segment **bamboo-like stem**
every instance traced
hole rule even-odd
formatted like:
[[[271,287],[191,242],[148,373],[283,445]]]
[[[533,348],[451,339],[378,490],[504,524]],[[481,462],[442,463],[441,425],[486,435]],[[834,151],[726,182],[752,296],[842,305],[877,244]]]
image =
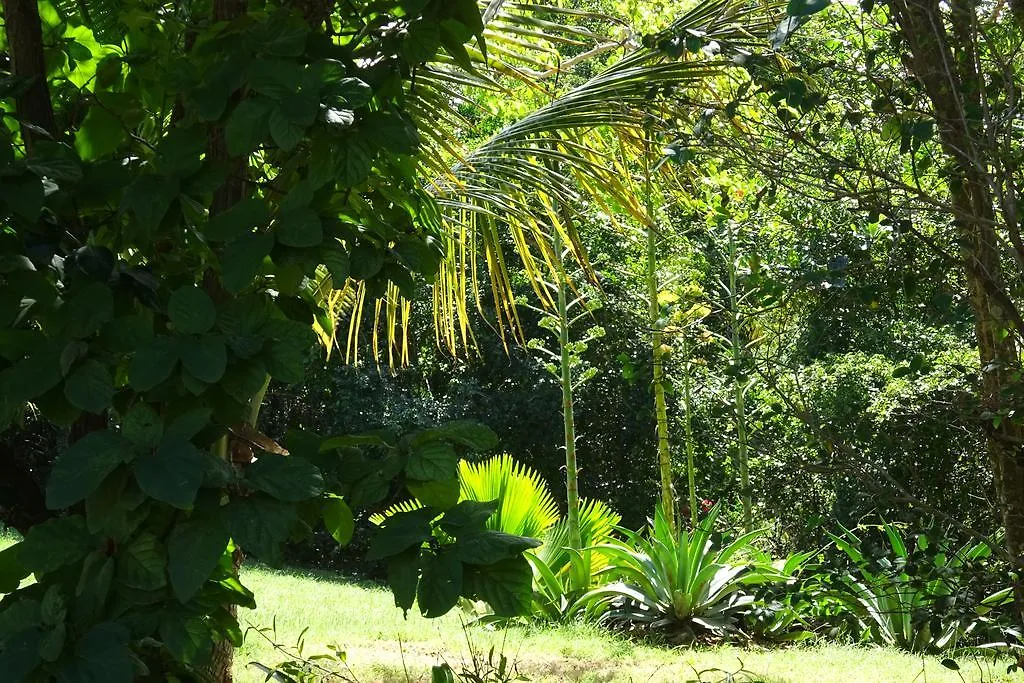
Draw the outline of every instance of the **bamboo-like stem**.
[[[662,347],[663,335],[657,323],[660,317],[658,298],[657,265],[657,238],[654,222],[654,204],[652,190],[650,161],[649,154],[645,154],[645,207],[648,218],[647,231],[647,251],[645,264],[647,289],[649,304],[649,317],[652,333],[653,385],[655,404],[658,462],[661,486],[661,504],[665,519],[674,533],[677,529],[675,507],[675,500],[672,481],[672,471],[665,392],[663,384],[664,368]]]
[[[556,226],[553,231],[553,247],[556,271],[558,324],[560,356],[560,371],[565,448],[566,487],[567,501],[567,519],[570,549],[580,550],[582,546],[579,515],[578,472],[576,458],[573,389],[571,361],[569,347],[569,326],[567,296],[569,285],[564,265],[562,239]]]
[[[745,532],[752,528],[752,504],[749,479],[747,434],[744,401],[747,383],[739,373],[743,354],[743,347],[740,335],[740,317],[738,300],[736,259],[737,255],[735,227],[733,221],[725,220],[728,238],[729,306],[729,322],[731,330],[731,352],[734,374],[734,411],[737,440],[736,453],[740,479],[740,491],[743,510],[743,524]]]
[[[684,418],[684,427],[687,462],[687,473],[689,496],[690,515],[692,528],[696,529],[699,521],[695,481],[695,455],[692,422],[691,362],[690,364],[691,346],[688,337],[683,334],[684,374],[683,378]]]

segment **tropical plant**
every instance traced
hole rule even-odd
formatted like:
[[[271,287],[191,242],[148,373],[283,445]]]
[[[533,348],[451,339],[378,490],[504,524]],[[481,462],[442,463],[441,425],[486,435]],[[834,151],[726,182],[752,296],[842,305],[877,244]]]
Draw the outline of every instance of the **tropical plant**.
[[[465,461],[460,463],[460,496],[462,500],[485,501],[497,501],[498,506],[494,515],[487,520],[487,528],[511,534],[539,539],[544,538],[546,533],[560,518],[558,508],[547,484],[538,473],[506,453],[477,463]]]
[[[991,557],[992,549],[984,540],[951,550],[944,540],[933,540],[923,533],[909,543],[895,524],[886,523],[879,527],[884,539],[883,553],[876,557],[867,554],[865,541],[852,530],[843,527],[840,534],[831,535],[835,545],[853,562],[854,570],[842,574],[836,596],[857,619],[860,639],[913,651],[942,651],[962,645],[973,635],[992,636],[1000,608],[1012,602],[1012,591],[1010,587],[989,591],[972,586],[970,573]]]
[[[813,612],[823,598],[825,592],[813,571],[816,552],[802,552],[794,553],[782,560],[773,562],[766,553],[755,552],[759,565],[772,567],[776,574],[775,580],[759,586],[755,594],[755,600],[750,610],[743,615],[743,630],[756,639],[772,642],[793,642],[815,637]]]
[[[713,532],[722,506],[718,502],[695,529],[681,528],[674,534],[660,510],[646,533],[621,530],[626,540],[595,546],[608,557],[609,564],[602,573],[616,582],[588,592],[579,600],[587,614],[609,624],[648,629],[672,629],[680,639],[694,640],[703,636],[719,637],[738,631],[738,618],[750,609],[754,599],[752,587],[778,578],[771,566],[759,563],[756,555],[743,557],[752,550],[751,543],[764,533],[760,530],[749,531],[731,539]]]
[[[568,541],[569,532],[567,520],[561,520],[548,531],[541,546],[526,555],[534,570],[533,618],[548,621],[566,621],[582,616],[580,598],[599,584],[603,571],[608,565],[607,557],[594,546],[610,543],[621,517],[602,501],[583,499],[580,512],[581,549],[573,548]]]

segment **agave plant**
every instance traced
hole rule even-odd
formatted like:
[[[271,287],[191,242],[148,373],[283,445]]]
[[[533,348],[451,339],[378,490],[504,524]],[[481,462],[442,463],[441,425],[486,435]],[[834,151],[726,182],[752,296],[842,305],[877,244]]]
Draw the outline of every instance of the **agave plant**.
[[[856,617],[863,640],[914,651],[940,651],[955,647],[972,634],[993,624],[992,612],[1013,601],[1010,587],[981,596],[968,583],[968,566],[990,557],[992,550],[986,542],[980,542],[950,551],[944,541],[932,541],[922,533],[910,548],[898,528],[889,522],[881,526],[885,542],[885,556],[873,561],[864,553],[862,540],[851,530],[844,527],[839,535],[830,535],[836,546],[855,564],[856,570],[842,575],[837,596]]]
[[[650,629],[673,628],[682,638],[693,639],[704,635],[719,636],[736,631],[738,617],[749,609],[754,600],[751,590],[756,585],[775,580],[779,575],[769,566],[756,560],[741,562],[743,554],[753,549],[751,543],[764,533],[760,530],[748,532],[729,540],[717,537],[712,531],[721,509],[717,503],[694,530],[681,529],[674,534],[659,508],[647,534],[621,530],[627,540],[595,546],[608,558],[609,564],[601,573],[616,581],[590,591],[580,598],[580,607],[588,615],[609,623]]]

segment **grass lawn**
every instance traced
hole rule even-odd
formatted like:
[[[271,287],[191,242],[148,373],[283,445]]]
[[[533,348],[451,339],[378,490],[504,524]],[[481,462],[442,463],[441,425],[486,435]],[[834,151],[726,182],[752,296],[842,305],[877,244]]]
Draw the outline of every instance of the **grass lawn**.
[[[534,682],[645,683],[696,681],[715,683],[727,680],[727,674],[741,672],[733,680],[779,683],[952,683],[967,681],[1023,681],[1024,676],[1005,674],[1006,663],[959,656],[960,673],[943,668],[938,658],[914,656],[893,650],[832,645],[767,650],[726,647],[699,650],[658,648],[637,644],[590,627],[488,629],[463,626],[463,617],[457,612],[432,621],[411,612],[405,620],[384,588],[358,585],[330,572],[278,571],[252,566],[244,569],[243,581],[256,593],[260,608],[239,612],[242,628],[276,626],[276,643],[292,647],[305,628],[305,655],[328,652],[331,644],[346,652],[350,677],[365,683],[428,681],[430,667],[445,660],[457,671],[469,665],[474,653],[486,660],[489,649],[504,653],[527,679]],[[256,630],[250,630],[235,660],[238,683],[261,683],[266,676],[247,664],[253,661],[274,665],[284,658]],[[14,539],[0,535],[0,550]]]
[[[829,645],[770,650],[727,647],[697,650],[657,648],[636,644],[594,628],[515,628],[497,632],[475,627],[464,629],[461,615],[455,612],[441,619],[427,620],[411,612],[405,621],[386,589],[358,586],[325,572],[282,572],[255,567],[245,570],[244,582],[258,595],[259,609],[240,613],[241,625],[268,626],[276,621],[278,643],[292,646],[306,625],[305,653],[327,652],[327,645],[337,644],[345,653],[355,679],[365,682],[429,681],[429,666],[446,660],[457,672],[471,660],[470,647],[486,659],[490,647],[505,654],[530,681],[637,682],[725,681],[726,673],[744,670],[750,674],[734,678],[738,681],[763,681],[767,683],[932,683],[962,681],[1020,681],[1024,678],[1005,675],[1006,664],[960,657],[961,675],[942,667],[938,658],[914,656],[893,650]],[[238,680],[248,683],[263,681],[263,676],[245,666],[249,661],[278,662],[281,658],[260,635],[250,632],[237,658]],[[722,673],[706,672],[700,678],[695,672],[718,668]]]

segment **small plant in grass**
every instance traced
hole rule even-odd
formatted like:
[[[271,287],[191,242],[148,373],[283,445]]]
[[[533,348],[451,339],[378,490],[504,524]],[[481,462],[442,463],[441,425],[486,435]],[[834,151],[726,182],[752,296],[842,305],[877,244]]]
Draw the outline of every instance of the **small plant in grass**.
[[[831,536],[835,544],[853,564],[853,568],[840,576],[835,594],[856,618],[862,640],[918,652],[939,651],[991,639],[999,630],[999,616],[1002,607],[1012,602],[1011,588],[1007,587],[996,590],[985,579],[992,576],[988,563],[993,551],[987,543],[981,542],[954,549],[943,539],[933,539],[923,533],[907,540],[896,525],[887,522],[880,527],[883,539],[879,552],[870,553],[868,542],[849,529],[843,528],[840,534]]]
[[[595,546],[608,558],[609,566],[601,573],[615,582],[590,591],[579,600],[586,614],[609,624],[647,630],[668,629],[679,639],[686,641],[738,634],[739,617],[750,610],[754,601],[753,589],[756,585],[776,580],[778,575],[771,567],[758,561],[754,552],[752,561],[745,561],[752,550],[751,543],[764,532],[757,530],[729,539],[713,532],[721,507],[717,503],[694,530],[681,529],[674,534],[661,511],[657,511],[653,524],[645,534],[622,530],[627,540]]]
[[[580,529],[583,548],[578,551],[569,547],[567,542],[568,530],[564,519],[550,529],[540,547],[526,555],[534,570],[533,618],[546,621],[569,621],[580,617],[583,611],[580,597],[599,585],[603,571],[608,565],[608,558],[596,546],[609,543],[621,516],[601,501],[583,499],[580,511]]]
[[[815,552],[797,552],[775,563],[765,554],[758,556],[758,563],[764,566],[771,566],[775,573],[775,580],[762,584],[755,594],[755,600],[750,610],[743,615],[742,626],[744,631],[756,639],[776,643],[797,642],[815,637],[813,610],[826,593],[813,571]]]

